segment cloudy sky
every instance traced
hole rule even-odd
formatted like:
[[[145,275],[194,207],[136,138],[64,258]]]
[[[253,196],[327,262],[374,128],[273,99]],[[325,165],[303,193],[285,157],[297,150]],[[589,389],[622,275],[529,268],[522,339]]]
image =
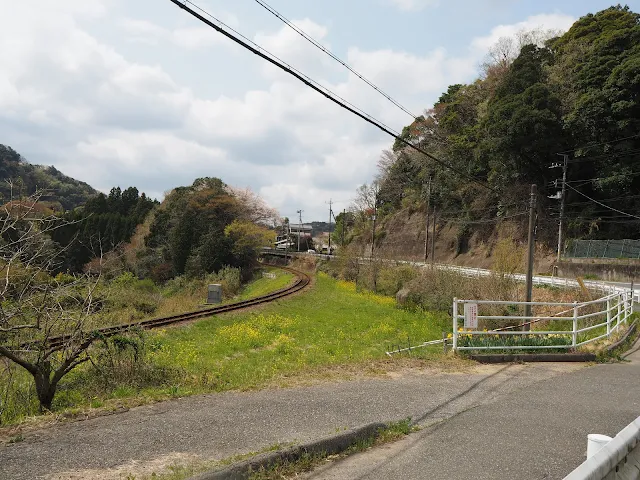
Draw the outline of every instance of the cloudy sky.
[[[371,180],[380,152],[391,145],[392,139],[205,26],[167,0],[0,0],[0,143],[10,145],[31,162],[50,165],[101,190],[132,185],[159,199],[172,187],[191,184],[196,177],[215,176],[234,186],[254,188],[284,215],[295,218],[297,209],[304,209],[303,220],[326,220],[329,199],[335,200],[337,210],[347,207],[356,187]],[[488,48],[502,36],[537,27],[567,29],[577,17],[609,7],[610,2],[595,0],[267,0],[270,4],[417,115],[429,108],[449,84],[473,81]],[[194,0],[195,3],[271,52],[398,131],[412,119],[273,17],[253,0]]]

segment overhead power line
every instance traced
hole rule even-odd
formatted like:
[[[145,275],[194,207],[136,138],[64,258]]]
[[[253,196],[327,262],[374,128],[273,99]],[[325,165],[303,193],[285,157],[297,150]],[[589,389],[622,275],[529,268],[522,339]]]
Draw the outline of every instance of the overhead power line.
[[[296,78],[303,83],[336,104],[376,127],[407,146],[421,153],[440,165],[462,177],[467,179],[493,192],[493,188],[480,180],[459,170],[410,142],[400,137],[399,133],[348,102],[316,82],[311,78],[295,69],[248,38],[240,34],[200,7],[190,1],[170,0],[175,5],[186,11],[199,20],[236,43]],[[214,20],[217,24],[204,17],[203,14]],[[232,31],[238,35],[237,37],[224,28]],[[191,5],[202,14],[187,6]]]
[[[638,137],[640,137],[640,133],[633,135],[613,140],[609,141],[592,144],[574,148],[575,149],[567,150],[562,152],[558,152],[558,154],[566,154],[574,152],[580,150],[584,150],[599,146],[612,144],[631,139]]]
[[[640,175],[640,172],[632,172],[630,173],[625,173],[613,175],[605,177],[596,177],[588,179],[577,180],[567,181],[568,184],[583,183],[581,182],[587,183],[604,180],[610,180],[615,178],[624,177],[634,177]]]
[[[640,195],[628,195],[626,196],[622,196],[603,199],[606,201],[627,200],[640,198]],[[566,206],[581,206],[592,203],[594,203],[590,201],[583,201],[579,202],[575,202],[567,203]],[[569,184],[566,185],[569,186]]]
[[[521,216],[528,215],[529,212],[526,211],[502,217],[492,218],[494,219],[474,220],[468,220],[457,218],[449,218],[437,217],[441,220],[446,220],[450,223],[459,224],[487,224],[499,222],[513,218]]]
[[[625,150],[600,154],[598,155],[576,157],[568,162],[571,164],[594,161],[602,159],[611,159],[633,155],[640,153],[640,149],[628,149],[630,150]]]
[[[572,190],[588,199],[597,204],[608,209],[632,218],[640,219],[640,217],[614,208],[607,205],[594,199],[579,191],[572,186],[571,185],[567,185],[568,188],[572,189]]]
[[[261,57],[290,74],[294,76],[307,85],[333,101],[337,103],[336,99],[345,104],[344,108],[346,108],[353,113],[370,122],[373,121],[377,122],[394,135],[399,135],[399,132],[395,130],[378,120],[350,102],[321,84],[272,53],[262,47],[255,42],[231,27],[199,6],[189,0],[175,1],[177,0],[169,0],[173,3],[185,10],[204,23]],[[188,7],[187,4],[191,5],[195,9],[202,13],[201,14]],[[203,14],[213,20],[213,22],[205,18]],[[237,37],[228,32],[230,31],[237,35]]]
[[[301,36],[306,40],[346,68],[364,82],[404,112],[414,119],[418,117],[410,111],[364,76],[317,41],[265,2],[261,0],[253,0]]]

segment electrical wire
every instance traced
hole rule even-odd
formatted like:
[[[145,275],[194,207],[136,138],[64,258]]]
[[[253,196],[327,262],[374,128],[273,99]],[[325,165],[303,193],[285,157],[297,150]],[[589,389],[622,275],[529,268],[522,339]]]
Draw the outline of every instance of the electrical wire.
[[[322,45],[293,23],[265,2],[261,0],[253,0],[301,36],[306,40],[346,68],[364,82],[404,112],[415,119],[418,117],[382,90],[371,81],[358,72],[348,64]]]
[[[627,216],[635,218],[640,220],[640,217],[614,208],[607,205],[594,199],[579,191],[572,186],[568,185],[566,186],[573,190],[577,193],[581,195],[595,203],[613,211],[620,213]]]
[[[640,172],[631,172],[633,173],[612,175],[607,177],[597,177],[588,179],[576,180],[567,181],[568,185],[570,182],[571,184],[583,182],[592,182],[602,180],[607,180],[619,177],[634,177],[640,175]]]
[[[493,219],[479,220],[462,220],[459,218],[444,218],[436,214],[436,218],[439,220],[445,220],[450,223],[459,224],[485,224],[494,223],[513,218],[530,214],[526,211],[507,216]]]
[[[423,154],[445,168],[472,182],[495,193],[494,189],[482,181],[459,170],[401,137],[398,132],[385,125],[370,115],[351,104],[316,82],[306,75],[298,71],[248,38],[240,34],[189,0],[168,0],[226,37],[294,77],[306,85],[324,96],[331,101],[381,130],[407,146]],[[237,34],[239,38],[220,26],[221,25]],[[186,4],[191,5],[202,13],[200,14]],[[214,22],[206,18],[202,14],[211,18]]]
[[[255,42],[222,21],[194,3],[189,0],[182,0],[184,4],[174,0],[170,0],[196,17],[219,32],[272,63],[298,78],[305,83],[309,83],[313,85],[307,85],[322,93],[326,98],[334,97],[345,103],[351,109],[355,110],[355,113],[377,122],[397,136],[400,133],[375,118],[337,94],[286,62],[282,59],[262,47]],[[213,20],[218,23],[221,27],[207,20],[197,13],[186,7],[186,4],[192,5],[196,9]],[[234,33],[243,40],[237,38],[225,31],[222,27]]]
[[[640,149],[632,149],[615,152],[605,153],[597,155],[591,156],[586,156],[576,157],[568,162],[569,164],[573,164],[593,161],[612,158],[612,159],[626,156],[633,155],[640,153]]]
[[[640,133],[629,136],[621,138],[614,140],[578,147],[573,149],[560,152],[557,152],[557,154],[566,154],[581,150],[589,149],[595,147],[604,145],[608,145],[635,138],[640,137]]]
[[[606,201],[622,200],[631,199],[635,199],[640,198],[640,195],[630,195],[628,196],[623,196],[604,199]],[[592,203],[591,201],[581,201],[583,202],[578,202],[566,203],[565,206],[580,206]],[[570,187],[570,184],[566,186]]]

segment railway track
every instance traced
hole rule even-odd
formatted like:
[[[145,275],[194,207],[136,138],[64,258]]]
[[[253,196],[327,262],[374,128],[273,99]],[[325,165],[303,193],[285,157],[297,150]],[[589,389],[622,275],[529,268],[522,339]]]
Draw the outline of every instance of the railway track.
[[[157,318],[97,329],[95,333],[107,337],[112,336],[132,328],[152,329],[214,315],[239,310],[250,307],[267,303],[293,294],[305,288],[310,282],[310,277],[306,274],[300,271],[287,267],[271,265],[277,268],[288,271],[297,277],[295,281],[289,286],[261,296],[228,304],[170,316]],[[59,347],[69,340],[69,336],[56,336],[49,339],[48,343],[51,348]]]

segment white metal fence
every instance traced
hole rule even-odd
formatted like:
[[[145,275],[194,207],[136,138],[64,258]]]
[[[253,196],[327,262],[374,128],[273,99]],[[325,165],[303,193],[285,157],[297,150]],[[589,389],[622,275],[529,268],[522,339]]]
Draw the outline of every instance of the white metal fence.
[[[640,416],[637,419],[622,430],[608,443],[567,476],[563,480],[627,480],[640,478]]]
[[[452,343],[454,351],[467,350],[516,350],[575,349],[583,345],[608,337],[626,323],[633,310],[633,296],[630,290],[620,290],[593,301],[568,303],[548,302],[525,302],[453,299],[453,322]],[[514,324],[519,328],[525,325],[532,326],[543,321],[552,321],[568,325],[563,329],[554,329],[526,330],[514,328]],[[517,315],[517,311],[523,310],[528,306],[560,311],[544,315],[534,316]],[[516,314],[495,314],[506,309],[516,310]],[[482,328],[490,323],[504,325],[500,327]],[[492,341],[481,341],[483,337]]]

